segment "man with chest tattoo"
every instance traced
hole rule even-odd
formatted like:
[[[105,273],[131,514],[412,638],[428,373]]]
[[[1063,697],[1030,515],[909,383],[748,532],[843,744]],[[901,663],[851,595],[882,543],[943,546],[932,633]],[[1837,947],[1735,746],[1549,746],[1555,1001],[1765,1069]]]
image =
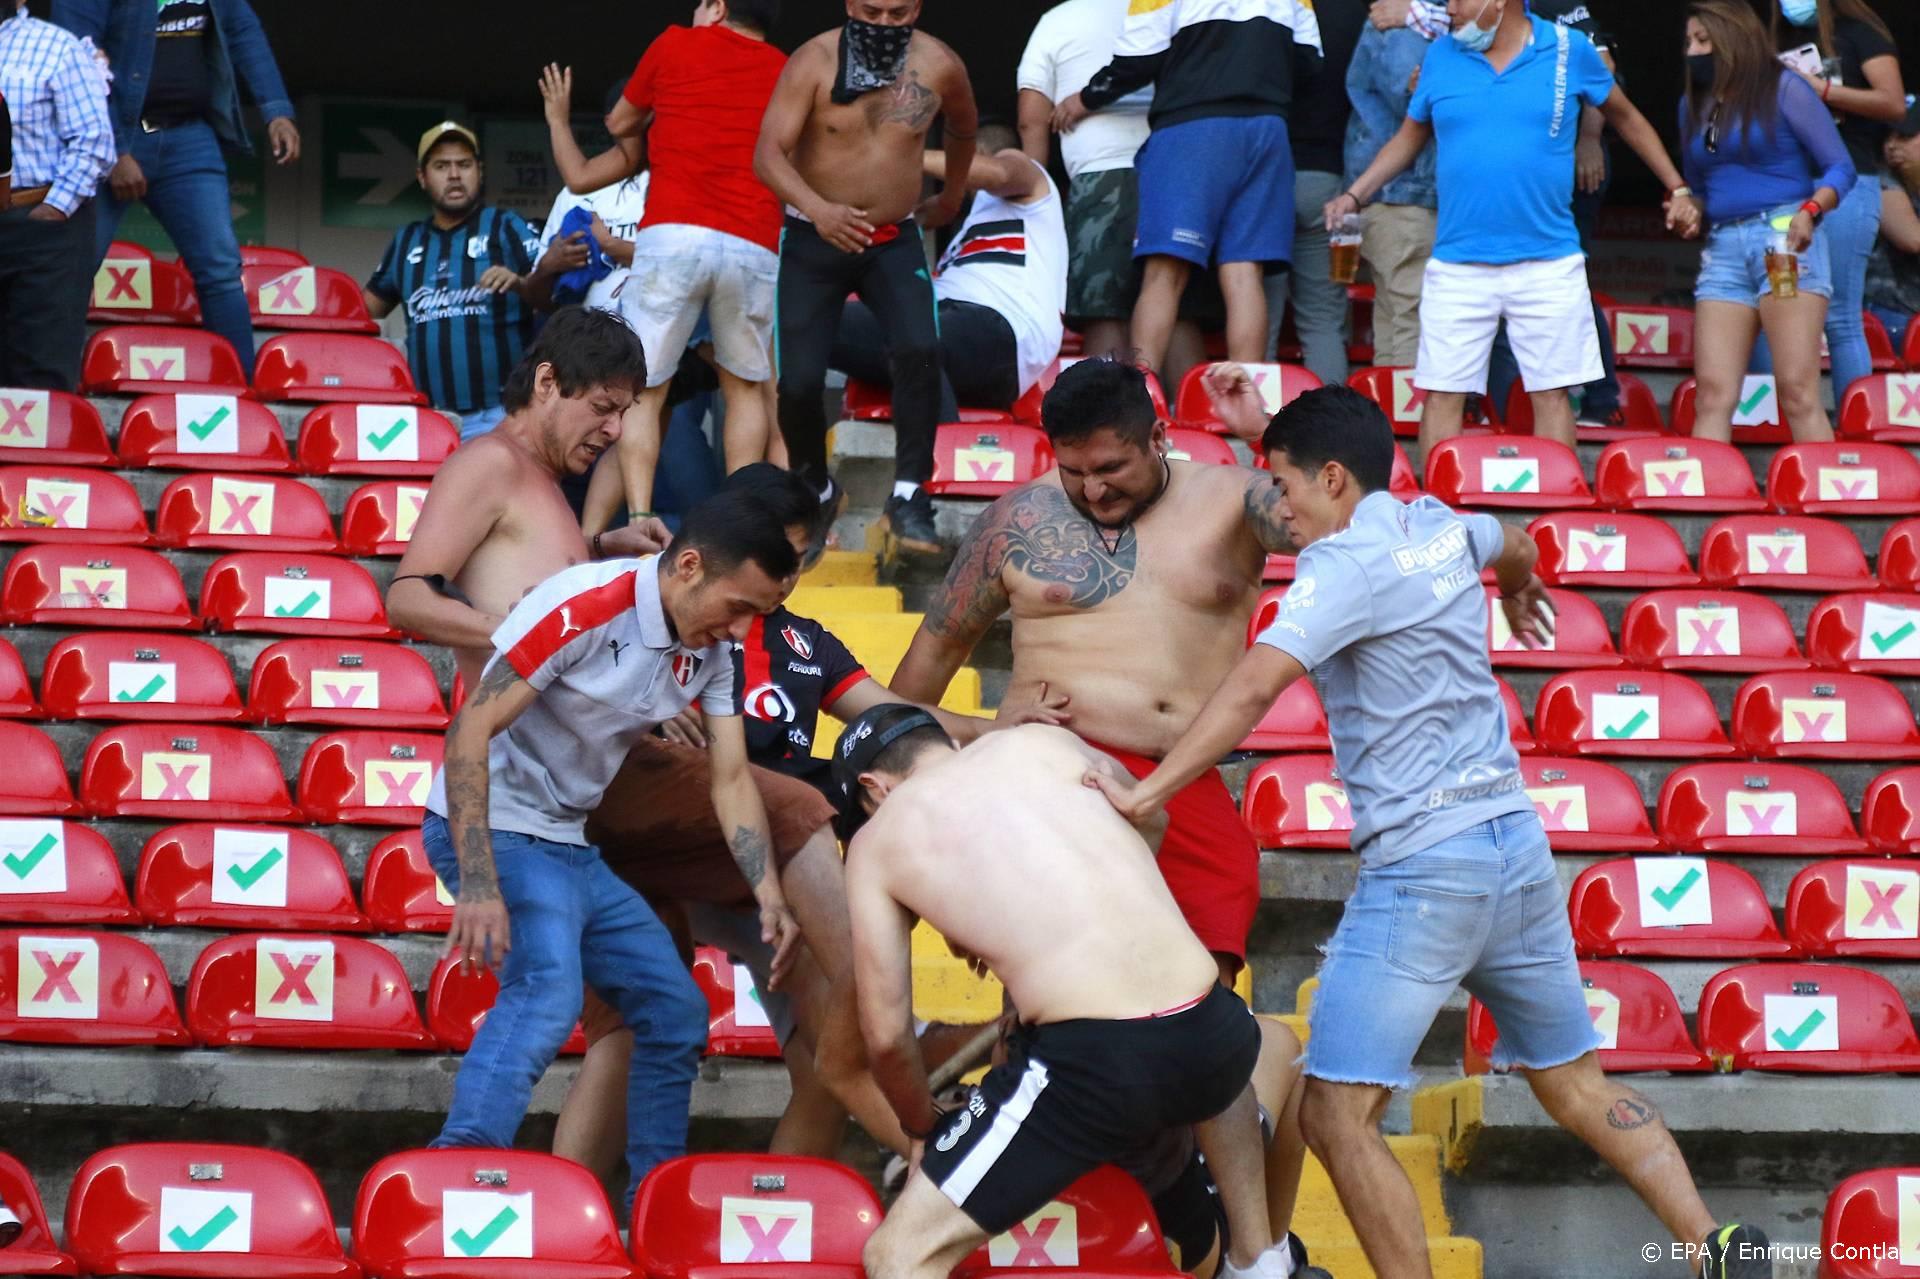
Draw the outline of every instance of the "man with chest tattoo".
[[[1239,659],[1267,553],[1293,550],[1278,513],[1281,500],[1268,475],[1248,469],[1171,460],[1141,372],[1128,364],[1089,359],[1064,371],[1043,402],[1042,419],[1057,456],[1058,469],[996,501],[974,523],[891,684],[908,701],[935,703],[997,617],[1012,610],[1013,666],[1008,698],[1030,696],[1042,684],[1069,699],[1073,729],[1139,776],[1145,776],[1192,722],[1206,693]],[[1229,982],[1245,961],[1245,944],[1259,899],[1257,849],[1217,771],[1209,770],[1167,805],[1171,823],[1158,855],[1159,867],[1187,920]],[[1209,391],[1223,407],[1259,400],[1243,369],[1231,366],[1209,374]]]
[[[889,334],[897,477],[883,516],[900,549],[911,554],[940,555],[930,498],[923,486],[932,477],[940,382],[935,300],[919,229],[944,225],[960,212],[973,155],[977,113],[965,66],[946,44],[915,29],[920,0],[848,0],[846,25],[813,38],[790,57],[768,104],[754,158],[755,173],[786,205],[777,295],[776,348],[779,423],[794,468],[821,494],[825,526],[845,507],[845,496],[828,471],[824,382],[846,294],[856,291]],[[923,141],[936,115],[944,114],[945,183],[938,194],[921,201]]]

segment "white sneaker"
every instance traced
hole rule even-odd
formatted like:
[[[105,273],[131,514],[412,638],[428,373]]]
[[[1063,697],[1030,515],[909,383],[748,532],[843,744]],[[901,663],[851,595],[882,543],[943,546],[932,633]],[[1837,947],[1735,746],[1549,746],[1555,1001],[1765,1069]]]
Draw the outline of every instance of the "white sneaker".
[[[1230,1258],[1223,1258],[1218,1274],[1220,1279],[1289,1279],[1295,1272],[1290,1244],[1284,1240],[1258,1255],[1250,1266],[1244,1268],[1234,1265]]]

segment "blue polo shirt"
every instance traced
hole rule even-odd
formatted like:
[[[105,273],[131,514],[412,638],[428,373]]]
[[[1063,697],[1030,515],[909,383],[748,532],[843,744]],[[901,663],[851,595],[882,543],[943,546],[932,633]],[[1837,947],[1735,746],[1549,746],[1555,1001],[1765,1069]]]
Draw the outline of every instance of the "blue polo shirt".
[[[1439,209],[1434,258],[1449,263],[1498,265],[1565,258],[1582,251],[1571,210],[1575,149],[1582,106],[1602,104],[1615,85],[1592,41],[1577,31],[1531,16],[1532,43],[1500,74],[1483,54],[1468,52],[1450,37],[1435,40],[1427,53],[1408,116],[1435,129]]]

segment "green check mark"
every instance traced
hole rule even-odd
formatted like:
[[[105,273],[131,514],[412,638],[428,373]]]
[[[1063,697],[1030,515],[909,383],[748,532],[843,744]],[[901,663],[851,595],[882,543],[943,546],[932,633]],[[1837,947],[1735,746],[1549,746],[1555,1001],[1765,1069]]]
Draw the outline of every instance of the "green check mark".
[[[283,851],[277,848],[271,848],[264,853],[252,866],[244,869],[237,863],[228,867],[228,875],[243,891],[248,890],[282,859]]]
[[[19,854],[8,854],[0,860],[18,877],[24,881],[44,858],[56,847],[57,841],[52,835],[44,835],[38,843],[23,856]]]
[[[1877,632],[1871,633],[1869,638],[1880,653],[1884,654],[1911,636],[1916,631],[1916,624],[1909,620],[1890,633],[1884,634]]]
[[[187,422],[187,430],[198,440],[205,441],[231,413],[227,407],[223,406],[207,418],[205,422]]]
[[[1493,484],[1492,491],[1509,493],[1522,491],[1528,484],[1534,480],[1534,472],[1530,467],[1506,484]]]
[[[453,1242],[468,1256],[482,1256],[517,1219],[517,1212],[511,1207],[505,1207],[476,1235],[471,1235],[463,1229],[457,1230],[451,1236]]]
[[[1663,909],[1671,912],[1676,905],[1702,877],[1699,868],[1689,868],[1683,877],[1670,888],[1666,889],[1654,888],[1650,894]]]
[[[1824,1013],[1816,1009],[1794,1030],[1790,1032],[1777,1028],[1772,1033],[1772,1037],[1784,1050],[1791,1051],[1796,1050],[1825,1020]]]
[[[317,591],[310,591],[307,596],[293,608],[289,609],[283,605],[276,605],[272,612],[277,616],[286,617],[303,617],[320,602],[321,596]]]
[[[408,424],[404,418],[395,421],[391,427],[384,433],[375,432],[368,435],[368,440],[375,450],[383,452],[397,440],[405,431]]]
[[[196,1252],[205,1249],[228,1227],[238,1220],[238,1215],[231,1206],[224,1206],[196,1232],[189,1234],[177,1226],[170,1230],[168,1237],[181,1251]]]
[[[138,692],[130,693],[124,690],[116,695],[116,700],[123,702],[148,702],[166,686],[164,676],[156,675]]]
[[[1603,727],[1603,732],[1606,737],[1618,740],[1632,737],[1649,719],[1649,714],[1645,709],[1637,711],[1624,725]]]
[[[1739,407],[1741,414],[1751,414],[1763,403],[1772,389],[1771,384],[1763,383],[1756,387],[1752,396],[1740,403]]]

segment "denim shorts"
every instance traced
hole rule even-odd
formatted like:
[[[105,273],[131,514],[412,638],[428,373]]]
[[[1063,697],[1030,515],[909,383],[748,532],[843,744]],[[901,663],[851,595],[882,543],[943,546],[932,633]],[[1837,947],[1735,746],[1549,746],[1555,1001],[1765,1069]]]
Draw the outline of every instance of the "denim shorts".
[[[1364,868],[1326,953],[1311,1011],[1305,1073],[1323,1081],[1403,1088],[1417,1083],[1412,1061],[1433,1020],[1457,986],[1464,986],[1492,1011],[1501,1035],[1494,1056],[1495,1068],[1545,1068],[1566,1064],[1599,1047],[1580,979],[1563,891],[1540,819],[1530,811],[1497,817],[1388,865]]]
[[[1710,230],[1701,257],[1695,300],[1727,302],[1752,307],[1771,294],[1764,256],[1773,233],[1771,222],[1782,217],[1792,218],[1800,206],[1788,206],[1755,217],[1718,224]],[[1834,292],[1825,227],[1816,227],[1812,243],[1798,255],[1799,292],[1830,298]]]

